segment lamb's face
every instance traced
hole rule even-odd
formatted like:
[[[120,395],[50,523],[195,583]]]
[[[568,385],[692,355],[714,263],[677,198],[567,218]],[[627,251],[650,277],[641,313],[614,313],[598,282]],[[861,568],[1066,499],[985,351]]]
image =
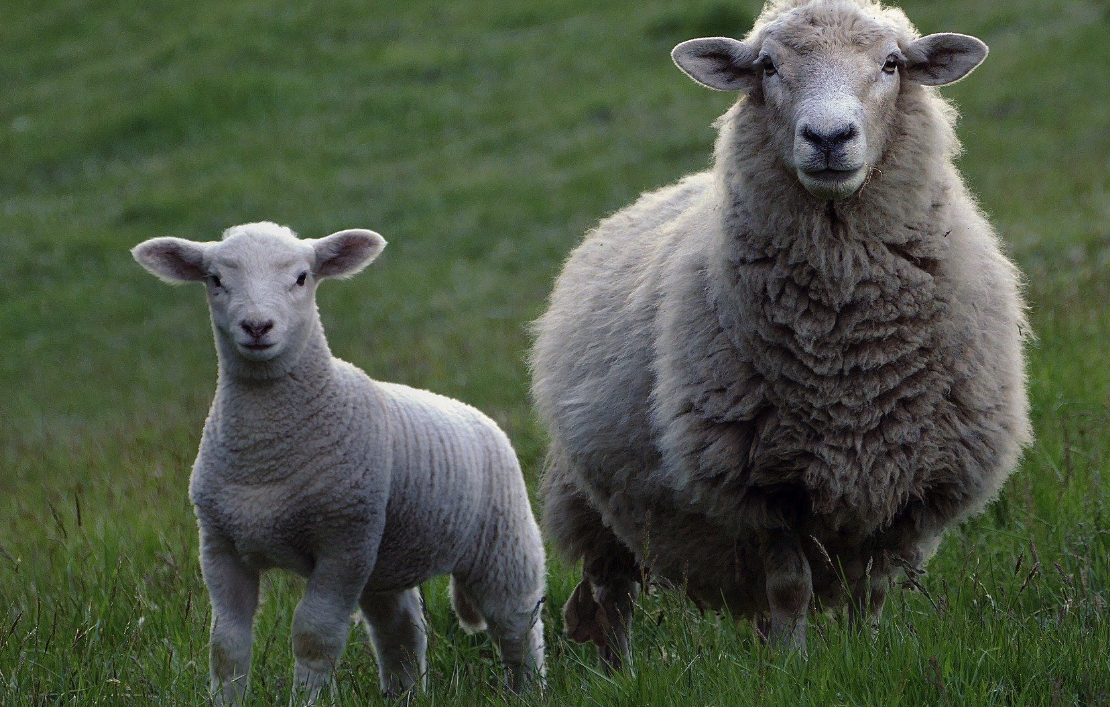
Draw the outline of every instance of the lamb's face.
[[[299,240],[291,230],[267,222],[234,227],[225,232],[223,241],[200,243],[174,238],[155,238],[138,245],[132,252],[137,261],[158,277],[171,282],[204,281],[215,334],[221,355],[230,355],[247,362],[272,362],[282,358],[298,358],[317,318],[315,291],[322,278],[353,275],[374,260],[386,244],[379,234],[364,230],[348,230],[317,240]]]
[[[832,0],[816,0],[780,15],[757,29],[746,42],[725,38],[694,39],[677,46],[672,54],[677,64],[698,82],[722,90],[741,90],[748,94],[754,110],[760,111],[767,139],[775,147],[782,164],[812,196],[822,200],[844,199],[856,193],[885,153],[897,126],[898,97],[904,86],[913,84],[942,85],[961,79],[984,59],[988,48],[979,40],[964,35],[942,34],[917,39],[902,13],[862,4]]]
[[[263,231],[242,230],[231,234],[224,240],[214,245],[206,255],[206,287],[213,325],[218,335],[231,345],[239,356],[252,361],[271,361],[304,340],[314,319],[317,278],[313,275],[314,251],[309,243]]]

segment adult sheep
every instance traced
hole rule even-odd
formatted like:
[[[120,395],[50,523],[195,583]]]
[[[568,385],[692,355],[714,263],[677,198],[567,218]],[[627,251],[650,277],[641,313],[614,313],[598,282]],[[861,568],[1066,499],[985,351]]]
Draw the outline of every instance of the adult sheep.
[[[902,12],[867,0],[773,0],[744,41],[710,37],[683,42],[672,51],[677,65],[700,84],[743,94],[720,121],[713,168],[649,195],[601,223],[569,257],[538,327],[533,357],[533,397],[552,441],[544,485],[546,526],[562,553],[583,561],[583,580],[564,609],[568,633],[575,640],[595,642],[610,667],[629,658],[629,620],[643,570],[681,585],[700,603],[758,619],[774,642],[804,649],[807,608],[847,606],[855,618],[878,620],[892,572],[926,562],[946,529],[984,507],[1014,468],[1031,435],[1027,414],[1019,276],[952,164],[958,149],[952,107],[931,88],[960,80],[984,59],[988,48],[974,37],[949,33],[920,37]]]
[[[424,681],[427,631],[418,584],[440,574],[452,574],[452,603],[467,631],[489,628],[516,689],[544,673],[543,638],[539,609],[544,589],[544,551],[515,453],[506,435],[486,415],[460,402],[402,385],[374,381],[352,365],[331,356],[314,298],[320,280],[353,275],[374,260],[386,244],[379,234],[361,229],[342,231],[317,240],[299,240],[289,229],[268,222],[230,228],[219,242],[201,243],[175,238],[154,238],[132,250],[137,262],[165,281],[205,283],[219,361],[218,384],[193,470],[189,491],[200,525],[201,566],[212,604],[211,687],[217,704],[237,701],[246,690],[260,573],[271,568],[291,570],[308,578],[305,594],[293,617],[294,685],[312,702],[327,682],[346,644],[352,612],[361,608],[378,661],[382,690],[395,695]]]

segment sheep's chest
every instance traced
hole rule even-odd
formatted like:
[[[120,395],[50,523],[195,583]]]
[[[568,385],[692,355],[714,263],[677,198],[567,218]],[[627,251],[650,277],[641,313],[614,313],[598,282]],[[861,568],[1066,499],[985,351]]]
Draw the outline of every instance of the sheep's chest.
[[[912,496],[921,494],[922,473],[940,464],[945,442],[939,438],[946,393],[951,387],[952,365],[949,347],[941,346],[940,328],[947,311],[945,289],[935,276],[936,260],[912,256],[883,244],[846,243],[829,245],[843,250],[827,255],[820,268],[807,261],[784,257],[746,267],[740,279],[744,309],[750,315],[739,336],[752,372],[764,392],[766,404],[756,420],[758,429],[750,457],[754,477],[766,476],[779,485],[793,473],[818,514],[848,514],[847,521],[856,524],[858,515],[887,520]]]

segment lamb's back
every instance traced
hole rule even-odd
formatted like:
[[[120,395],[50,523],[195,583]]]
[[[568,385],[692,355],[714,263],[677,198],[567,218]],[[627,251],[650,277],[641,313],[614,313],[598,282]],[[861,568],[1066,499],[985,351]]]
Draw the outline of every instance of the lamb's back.
[[[465,403],[427,391],[399,384],[378,382],[390,420],[392,453],[387,521],[370,587],[378,590],[410,586],[435,575],[451,571],[458,563],[467,561],[489,516],[507,513],[511,504],[528,503],[525,487],[512,446],[504,432],[487,416]]]

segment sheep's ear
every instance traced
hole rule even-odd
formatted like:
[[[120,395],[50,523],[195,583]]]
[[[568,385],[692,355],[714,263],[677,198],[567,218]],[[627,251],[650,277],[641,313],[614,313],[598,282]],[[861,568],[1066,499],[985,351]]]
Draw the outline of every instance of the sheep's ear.
[[[205,251],[209,244],[171,237],[158,237],[143,242],[133,248],[131,253],[135,260],[147,270],[164,281],[175,284],[187,282],[204,280],[207,275],[203,261]]]
[[[755,50],[745,43],[727,37],[708,37],[688,40],[677,45],[672,51],[671,56],[677,66],[685,73],[699,83],[710,88],[723,91],[750,90],[754,88],[757,77],[756,67],[754,63],[757,57]]]
[[[926,36],[913,42],[905,52],[907,59],[905,74],[908,79],[924,85],[941,86],[953,83],[962,79],[982,63],[988,54],[988,47],[983,41],[971,36],[953,33],[941,33]]]
[[[351,229],[337,232],[313,242],[315,262],[314,274],[319,278],[351,276],[359,272],[377,258],[387,244],[384,238],[376,232],[364,229]]]

